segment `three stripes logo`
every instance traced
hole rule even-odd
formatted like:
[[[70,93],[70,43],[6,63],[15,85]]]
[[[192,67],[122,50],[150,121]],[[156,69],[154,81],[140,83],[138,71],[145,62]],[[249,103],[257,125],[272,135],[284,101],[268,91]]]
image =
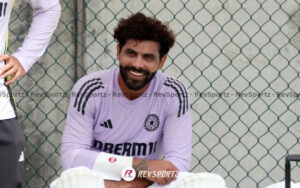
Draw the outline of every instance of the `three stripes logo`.
[[[78,108],[77,109],[78,112],[81,112],[82,115],[85,115],[85,110],[87,103],[89,99],[93,93],[93,92],[97,90],[97,89],[104,88],[103,84],[100,80],[102,79],[100,78],[95,78],[90,80],[89,80],[84,83],[81,87],[77,94],[76,93],[76,98],[74,104],[74,108]]]
[[[186,89],[182,83],[177,80],[176,80],[172,78],[167,78],[165,82],[164,81],[164,85],[172,88],[176,93],[178,97],[179,103],[179,107],[177,117],[179,117],[187,112],[189,108],[188,103],[188,94]]]
[[[0,2],[0,17],[4,17],[6,14],[7,7],[8,3],[7,2],[3,3],[5,2]]]
[[[112,123],[110,119],[108,119],[108,120],[101,124],[100,125],[100,126],[111,129],[113,128]]]

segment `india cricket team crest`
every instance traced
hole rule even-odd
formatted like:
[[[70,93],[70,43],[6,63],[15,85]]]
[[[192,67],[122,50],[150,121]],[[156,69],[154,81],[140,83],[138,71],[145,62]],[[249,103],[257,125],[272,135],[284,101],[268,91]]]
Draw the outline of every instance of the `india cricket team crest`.
[[[146,119],[145,121],[145,125],[144,125],[146,130],[150,131],[154,131],[158,128],[160,123],[159,118],[157,115],[153,114],[149,114]]]

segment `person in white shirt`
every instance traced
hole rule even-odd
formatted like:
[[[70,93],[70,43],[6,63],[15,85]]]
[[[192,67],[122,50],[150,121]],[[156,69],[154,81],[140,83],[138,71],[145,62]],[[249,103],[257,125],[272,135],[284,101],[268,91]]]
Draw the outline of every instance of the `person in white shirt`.
[[[27,35],[24,40],[20,48],[14,54],[6,54],[8,39],[8,27],[11,11],[15,0],[0,0],[0,72],[0,186],[4,188],[14,188],[22,187],[23,181],[23,165],[24,161],[23,146],[23,137],[21,133],[19,125],[16,119],[16,112],[10,88],[10,85],[25,74],[41,55],[42,56],[45,51],[53,33],[57,26],[60,17],[61,9],[59,2],[59,0],[52,0],[48,1],[44,0],[24,0],[31,4],[33,11],[33,19]]]

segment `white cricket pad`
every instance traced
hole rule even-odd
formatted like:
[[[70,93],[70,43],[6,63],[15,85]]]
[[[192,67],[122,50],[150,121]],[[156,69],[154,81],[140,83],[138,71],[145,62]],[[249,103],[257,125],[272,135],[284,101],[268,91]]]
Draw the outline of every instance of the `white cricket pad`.
[[[224,179],[220,176],[216,174],[203,172],[204,173],[190,173],[190,175],[183,177],[179,182],[177,186],[177,188],[226,188],[226,185]]]
[[[104,181],[100,174],[91,170],[86,167],[77,167],[75,168],[69,169],[63,172],[59,178],[54,182],[51,185],[51,187],[60,188],[105,188]]]
[[[152,184],[149,188],[226,188],[225,182],[223,178],[217,174],[209,173],[203,172],[205,173],[197,173],[183,172],[179,172],[177,178],[169,184],[161,186],[156,183]]]
[[[278,183],[276,183],[268,186],[265,188],[285,188],[285,182],[283,181]],[[291,182],[290,185],[291,188],[300,188],[300,183],[297,183]]]

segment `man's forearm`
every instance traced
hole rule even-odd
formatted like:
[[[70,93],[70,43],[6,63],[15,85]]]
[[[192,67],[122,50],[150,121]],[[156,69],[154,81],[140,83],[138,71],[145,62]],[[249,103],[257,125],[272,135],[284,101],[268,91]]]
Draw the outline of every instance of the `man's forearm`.
[[[146,188],[154,183],[146,179],[138,178],[136,178],[132,181],[125,181],[123,180],[119,181],[105,180],[105,188]]]
[[[134,170],[138,173],[140,171],[148,171],[148,167],[149,168],[146,160],[144,159],[138,158],[134,158],[133,161],[133,166]]]
[[[135,180],[131,181],[125,182],[126,188],[145,188],[153,184],[154,183],[146,179],[142,178],[135,178]]]
[[[165,185],[176,179],[177,171],[178,173],[178,168],[171,163],[171,162],[164,160],[149,160],[137,158],[133,158],[133,167],[136,172],[138,175],[142,174],[144,178],[152,182],[156,182],[160,185]],[[174,175],[170,176],[166,176],[162,175],[165,173],[171,173]]]

